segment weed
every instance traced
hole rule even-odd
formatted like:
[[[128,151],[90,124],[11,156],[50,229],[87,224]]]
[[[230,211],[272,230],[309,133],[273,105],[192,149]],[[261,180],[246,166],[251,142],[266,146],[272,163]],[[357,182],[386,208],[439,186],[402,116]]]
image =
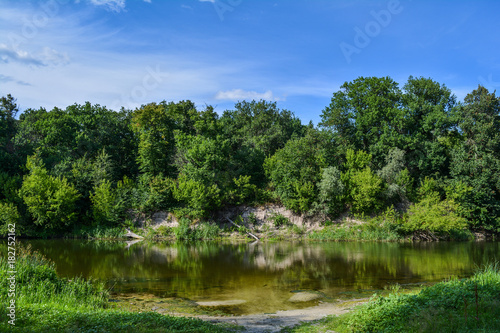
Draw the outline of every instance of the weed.
[[[273,214],[269,219],[272,221],[275,228],[279,228],[282,226],[286,226],[290,224],[290,223],[289,219],[281,214],[277,213],[275,214]]]

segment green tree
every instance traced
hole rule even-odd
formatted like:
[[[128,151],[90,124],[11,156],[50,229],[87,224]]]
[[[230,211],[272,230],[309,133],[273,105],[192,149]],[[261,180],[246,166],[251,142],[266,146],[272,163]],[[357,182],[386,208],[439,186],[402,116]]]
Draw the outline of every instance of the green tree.
[[[264,167],[267,176],[270,180],[270,184],[280,201],[288,208],[298,212],[308,211],[317,199],[318,191],[317,184],[321,178],[323,168],[327,167],[328,161],[327,143],[325,141],[325,135],[315,130],[309,130],[305,137],[290,140],[285,144],[284,148],[280,149],[272,156],[266,159]]]
[[[460,210],[460,206],[451,198],[442,200],[439,191],[439,187],[436,181],[431,178],[424,178],[418,191],[420,200],[409,208],[407,217],[404,222],[402,229],[409,233],[416,233],[423,232],[429,234],[431,239],[436,239],[436,237],[443,237],[447,238],[464,230],[467,226],[467,220],[459,214]]]
[[[19,110],[15,100],[9,93],[8,95],[0,98],[0,172],[5,172],[12,175],[18,173],[18,165],[19,161],[13,140],[17,130],[17,123],[15,117]]]
[[[354,213],[370,213],[381,208],[382,204],[381,196],[383,188],[382,179],[373,172],[370,166],[372,158],[372,155],[360,150],[356,152],[350,149],[346,152],[346,161],[344,164],[344,171],[341,175],[341,181],[346,187],[346,202],[351,208]]]
[[[45,168],[39,156],[36,155],[28,158],[26,166],[30,173],[24,177],[23,183],[19,193],[23,199],[32,217],[35,224],[50,230],[59,230],[69,226],[76,220],[75,203],[79,197],[77,190],[64,178],[51,176]]]
[[[404,94],[402,100],[402,108],[404,115],[402,120],[403,125],[401,133],[404,138],[403,146],[397,146],[405,151],[407,165],[411,174],[418,179],[422,179],[426,176],[445,177],[449,174],[449,166],[451,153],[445,142],[456,136],[454,129],[456,125],[456,120],[453,116],[453,109],[456,104],[456,98],[447,87],[428,78],[415,78],[410,76],[404,87]]]
[[[251,175],[251,183],[262,188],[266,182],[263,166],[265,158],[271,156],[279,149],[283,148],[288,141],[292,138],[297,138],[303,136],[304,128],[298,118],[290,111],[279,109],[276,103],[262,100],[249,102],[245,101],[237,103],[234,110],[226,110],[220,119],[219,124],[221,132],[226,139],[230,140],[232,153],[232,162],[235,172],[235,177]]]
[[[321,179],[317,186],[319,190],[318,198],[318,202],[316,207],[319,211],[329,215],[339,215],[344,209],[344,204],[346,192],[346,187],[341,178],[341,172],[337,167],[331,166],[323,169]]]
[[[37,110],[29,109],[20,115],[19,128],[15,138],[15,142],[24,158],[36,152],[40,155],[49,170],[59,163],[64,163],[68,165],[81,158],[85,157],[92,161],[105,149],[109,155],[114,166],[113,180],[119,180],[125,175],[135,175],[137,171],[135,157],[137,149],[134,136],[130,128],[130,116],[126,111],[114,112],[98,105],[92,105],[88,102],[83,105],[74,104],[63,110],[56,108],[48,112],[42,108]]]
[[[453,159],[451,165],[452,184],[461,183],[474,189],[469,195],[462,197],[459,203],[469,212],[467,217],[472,227],[490,229],[500,231],[500,117],[500,99],[480,85],[476,90],[467,95],[464,101],[455,111],[459,121],[458,125],[462,136],[462,143],[453,152]]]
[[[334,93],[330,105],[323,110],[321,126],[332,131],[339,155],[344,157],[348,149],[365,151],[372,155],[373,169],[381,169],[385,164],[388,152],[392,149],[397,148],[405,152],[405,164],[413,177],[418,178],[431,175],[447,176],[450,156],[448,145],[456,135],[453,130],[455,126],[452,110],[455,104],[455,97],[447,87],[427,78],[413,78],[411,75],[401,91],[397,83],[390,78],[362,77],[342,85],[340,91]]]
[[[332,131],[339,155],[345,156],[348,149],[357,150],[363,150],[373,155],[375,165],[381,165],[385,158],[385,154],[393,147],[400,145],[403,113],[400,107],[401,99],[401,93],[397,83],[390,78],[361,77],[351,82],[346,82],[341,86],[341,90],[333,94],[330,105],[323,110],[321,126]]]
[[[155,103],[151,103],[140,108],[135,111],[132,120],[133,129],[139,137],[138,153],[137,160],[141,171],[152,176],[161,175],[167,176],[173,174],[175,170],[172,164],[173,160],[175,144],[173,133],[174,129],[174,121],[166,112],[164,105],[158,105]]]

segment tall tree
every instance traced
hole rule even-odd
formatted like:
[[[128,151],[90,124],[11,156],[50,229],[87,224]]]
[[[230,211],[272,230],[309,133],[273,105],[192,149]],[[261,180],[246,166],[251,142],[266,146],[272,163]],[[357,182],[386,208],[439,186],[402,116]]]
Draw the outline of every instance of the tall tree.
[[[403,88],[402,108],[404,112],[403,123],[401,134],[404,139],[403,146],[397,147],[406,151],[406,159],[410,172],[417,178],[422,179],[427,176],[443,177],[448,175],[450,154],[447,143],[455,134],[456,121],[453,116],[452,111],[456,104],[456,98],[447,87],[428,78],[415,78],[410,76]]]
[[[381,78],[371,77],[361,77],[351,82],[346,82],[341,86],[341,90],[333,94],[330,105],[325,108],[321,116],[322,120],[320,125],[332,131],[340,154],[344,156],[349,149],[358,150],[363,150],[370,153],[376,166],[381,166],[385,160],[385,156],[392,147],[401,145],[402,120],[404,116],[400,107],[401,93],[397,83],[388,77]]]
[[[0,98],[0,172],[6,172],[10,174],[15,174],[17,171],[19,161],[15,152],[15,146],[13,142],[13,139],[15,135],[17,126],[15,116],[19,110],[15,99],[9,94]]]
[[[462,144],[454,150],[451,171],[454,185],[460,182],[473,189],[465,196],[459,199],[466,208],[468,217],[474,227],[490,229],[500,231],[500,98],[483,87],[480,86],[465,97],[464,103],[457,107],[456,112],[459,121],[458,125],[463,139]]]

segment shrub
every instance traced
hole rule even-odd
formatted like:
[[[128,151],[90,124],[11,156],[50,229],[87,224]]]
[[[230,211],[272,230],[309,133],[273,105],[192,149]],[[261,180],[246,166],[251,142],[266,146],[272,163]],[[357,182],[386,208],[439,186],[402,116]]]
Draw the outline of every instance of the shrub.
[[[420,231],[434,233],[442,237],[448,237],[453,234],[464,230],[467,226],[467,220],[457,214],[459,206],[452,200],[439,201],[432,198],[427,198],[409,208],[407,218],[403,225],[403,231],[410,233]]]
[[[275,213],[277,214],[274,214],[269,218],[272,222],[273,220],[273,224],[276,228],[280,228],[282,226],[286,226],[290,224],[290,223],[289,219],[281,214]]]
[[[48,229],[60,229],[68,226],[76,220],[75,203],[80,196],[75,188],[63,177],[56,177],[49,175],[47,170],[44,168],[43,163],[37,155],[32,157],[28,157],[27,166],[29,173],[24,179],[19,193],[26,204],[34,220],[35,224],[42,226]]]
[[[16,206],[12,203],[4,203],[0,202],[0,235],[5,236],[9,233],[9,225],[14,225],[18,235],[20,230],[16,229],[19,227],[20,214],[19,214]]]
[[[345,198],[345,184],[341,180],[341,174],[339,170],[335,167],[328,167],[323,170],[321,180],[318,184],[319,193],[318,198],[319,203],[321,207],[320,210],[326,214],[339,214],[343,209],[343,202]]]

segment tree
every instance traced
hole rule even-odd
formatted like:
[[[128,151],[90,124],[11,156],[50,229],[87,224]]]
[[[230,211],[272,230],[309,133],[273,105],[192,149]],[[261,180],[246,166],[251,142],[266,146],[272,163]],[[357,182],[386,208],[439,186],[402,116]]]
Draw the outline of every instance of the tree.
[[[459,202],[468,212],[467,217],[474,228],[480,228],[500,230],[500,136],[500,99],[480,85],[476,90],[467,95],[464,101],[455,111],[459,121],[458,125],[462,136],[462,144],[454,150],[451,166],[452,184],[459,182],[474,189],[471,194],[463,197]]]
[[[208,138],[201,135],[194,136],[179,132],[176,132],[176,139],[177,148],[176,165],[179,171],[179,186],[178,199],[189,203],[191,207],[196,207],[200,211],[211,209],[218,208],[222,200],[221,193],[221,189],[228,196],[233,177],[231,166],[230,146],[229,141],[221,136],[217,136],[214,138]],[[201,192],[206,191],[211,192],[213,197],[209,199]],[[205,201],[203,204],[196,201],[201,200]]]
[[[59,163],[69,164],[83,157],[92,161],[105,149],[114,165],[114,172],[112,176],[114,180],[119,180],[125,175],[135,175],[137,171],[135,157],[137,149],[133,133],[130,128],[130,115],[125,111],[118,113],[97,105],[92,105],[88,102],[83,105],[74,104],[63,110],[56,108],[48,112],[42,108],[37,110],[29,109],[20,115],[19,129],[15,139],[15,143],[25,156],[32,155],[37,151],[49,170]]]
[[[402,146],[397,146],[406,152],[406,162],[412,175],[419,180],[427,176],[446,177],[449,171],[450,152],[446,144],[447,140],[455,136],[456,121],[452,111],[456,104],[456,98],[447,87],[427,78],[415,78],[410,76],[404,87],[404,94],[402,100],[402,108],[404,112],[403,125],[401,133],[404,138]]]
[[[402,91],[391,78],[361,77],[351,82],[344,83],[339,91],[333,94],[330,105],[323,110],[321,126],[329,130],[333,133],[339,155],[344,156],[348,149],[365,151],[372,155],[374,169],[379,169],[383,167],[388,153],[393,147],[405,151],[405,164],[414,178],[435,174],[443,177],[447,175],[450,154],[447,144],[454,133],[455,124],[451,111],[455,103],[455,97],[447,87],[426,78],[414,78],[410,76]]]
[[[323,110],[320,126],[332,131],[339,155],[345,156],[348,149],[357,150],[363,150],[372,154],[376,166],[382,164],[389,149],[399,145],[401,127],[402,111],[400,107],[401,93],[397,83],[390,78],[361,77],[351,82],[346,82],[341,86],[341,90],[333,94],[330,105]]]
[[[0,98],[0,172],[5,172],[12,175],[18,173],[18,164],[19,160],[15,150],[15,146],[13,140],[17,129],[15,116],[19,110],[15,100],[9,93],[8,95]]]
[[[354,213],[370,213],[381,208],[382,201],[380,197],[383,189],[382,183],[382,179],[373,172],[370,166],[372,155],[360,150],[356,152],[350,149],[346,152],[346,161],[344,165],[344,171],[341,175],[341,181],[346,187],[346,202],[351,208]]]
[[[24,177],[23,183],[19,193],[23,199],[32,217],[35,224],[50,230],[59,230],[71,225],[76,220],[75,203],[79,197],[77,190],[64,178],[51,176],[45,168],[39,156],[37,155],[28,158],[26,166],[30,173]]]
[[[264,166],[265,172],[276,195],[286,207],[297,212],[305,212],[312,208],[313,203],[317,200],[318,191],[317,184],[321,178],[322,174],[322,169],[328,166],[327,158],[328,154],[326,148],[325,135],[315,130],[309,130],[305,137],[293,139],[287,142],[283,148],[279,150],[272,156],[266,159]]]

